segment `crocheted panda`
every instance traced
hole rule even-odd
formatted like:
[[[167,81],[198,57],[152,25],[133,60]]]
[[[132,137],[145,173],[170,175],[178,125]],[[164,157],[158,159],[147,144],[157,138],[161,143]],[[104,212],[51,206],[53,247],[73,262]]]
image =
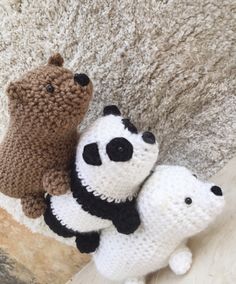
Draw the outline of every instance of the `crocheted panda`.
[[[129,119],[123,118],[119,110],[116,106],[108,106],[104,108],[103,117],[99,118],[89,127],[84,132],[81,136],[77,148],[75,162],[73,163],[71,173],[71,191],[64,195],[47,197],[47,209],[44,216],[46,224],[57,234],[64,237],[76,237],[76,243],[79,251],[88,253],[93,252],[99,244],[99,231],[114,224],[118,232],[125,234],[133,233],[140,226],[140,220],[138,212],[136,208],[136,195],[139,190],[141,185],[152,169],[157,159],[158,153],[158,145],[154,135],[150,132],[139,133],[136,127],[131,123]]]
[[[142,223],[139,229],[129,236],[120,234],[112,227],[103,230],[101,234],[100,246],[93,256],[97,268],[100,273],[111,280],[120,281],[127,281],[124,283],[140,284],[145,283],[144,277],[149,273],[153,272],[169,265],[172,270],[178,275],[186,273],[190,268],[192,260],[192,255],[190,249],[186,247],[185,243],[186,239],[198,233],[206,228],[216,217],[222,210],[224,204],[224,200],[222,190],[217,186],[211,183],[205,183],[197,179],[190,171],[183,167],[175,166],[157,166],[154,173],[152,174],[144,185],[139,195],[137,203]]]

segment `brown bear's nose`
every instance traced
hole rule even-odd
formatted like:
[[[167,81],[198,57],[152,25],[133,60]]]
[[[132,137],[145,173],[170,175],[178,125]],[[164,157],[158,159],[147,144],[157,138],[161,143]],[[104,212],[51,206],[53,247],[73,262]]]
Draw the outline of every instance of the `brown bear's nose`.
[[[79,74],[77,72],[74,76],[74,80],[80,85],[82,86],[86,86],[88,85],[90,81],[89,77],[85,74],[81,74],[83,73]]]

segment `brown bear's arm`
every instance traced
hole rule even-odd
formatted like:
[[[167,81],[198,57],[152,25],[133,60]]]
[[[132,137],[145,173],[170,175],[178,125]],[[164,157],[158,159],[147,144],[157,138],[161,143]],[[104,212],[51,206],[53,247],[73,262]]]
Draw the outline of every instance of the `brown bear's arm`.
[[[46,203],[43,194],[32,194],[27,196],[25,196],[21,198],[21,201],[22,209],[24,213],[27,217],[32,218],[34,219],[39,217],[44,214],[44,213],[46,209]]]
[[[70,181],[69,172],[62,170],[51,169],[46,172],[43,177],[43,187],[45,191],[51,195],[61,195],[65,193],[69,190],[70,190]]]

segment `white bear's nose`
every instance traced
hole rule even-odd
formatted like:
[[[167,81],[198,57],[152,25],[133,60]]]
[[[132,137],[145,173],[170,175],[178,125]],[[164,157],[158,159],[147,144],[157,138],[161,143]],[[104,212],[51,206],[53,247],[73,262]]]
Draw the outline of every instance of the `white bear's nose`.
[[[217,196],[223,196],[223,194],[221,188],[217,186],[213,186],[212,188],[211,186],[211,191]]]

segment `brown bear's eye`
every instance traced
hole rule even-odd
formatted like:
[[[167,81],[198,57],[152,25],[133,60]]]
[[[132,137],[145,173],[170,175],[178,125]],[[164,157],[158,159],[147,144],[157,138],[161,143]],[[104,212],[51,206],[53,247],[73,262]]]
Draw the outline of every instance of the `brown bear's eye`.
[[[49,83],[46,87],[47,92],[52,93],[54,92],[54,87],[50,84]]]

